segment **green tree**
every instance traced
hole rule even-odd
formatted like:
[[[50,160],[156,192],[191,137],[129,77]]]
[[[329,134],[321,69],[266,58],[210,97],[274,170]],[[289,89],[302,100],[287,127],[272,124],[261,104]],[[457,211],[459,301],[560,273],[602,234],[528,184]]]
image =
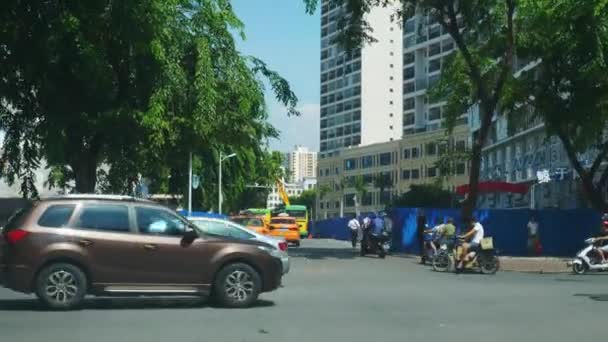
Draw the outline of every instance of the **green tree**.
[[[302,205],[306,206],[308,210],[310,210],[315,207],[315,202],[317,194],[316,190],[314,189],[304,190],[299,196],[290,197],[290,204],[297,205]]]
[[[435,184],[424,184],[420,185],[411,185],[409,191],[404,193],[392,201],[390,206],[394,208],[452,208],[454,201],[454,195],[450,192],[441,188],[441,187]]]
[[[518,38],[518,55],[538,63],[535,67],[522,73],[511,93],[513,122],[523,121],[535,115],[544,121],[547,134],[557,136],[562,143],[571,164],[578,175],[587,200],[595,208],[602,211],[608,208],[604,194],[608,175],[608,168],[600,169],[608,154],[608,140],[605,135],[608,121],[608,39],[608,2],[601,0],[572,1],[564,0],[520,0],[520,9],[516,24],[520,28]]]
[[[332,190],[332,189],[329,185],[325,184],[323,184],[318,186],[317,194],[319,202],[323,200],[327,194],[331,192]],[[319,212],[317,215],[318,216]]]
[[[388,189],[392,188],[393,184],[392,180],[389,174],[382,173],[378,173],[374,178],[373,183],[374,187],[378,189],[379,191],[379,197],[380,203],[385,203],[384,198],[385,190]]]
[[[188,153],[193,152],[198,165],[196,171],[204,180],[201,192],[203,202],[210,204],[218,192],[214,187],[218,151],[238,152],[238,157],[226,171],[226,184],[231,184],[235,197],[249,181],[270,176],[267,166],[257,167],[270,159],[264,142],[278,133],[267,121],[262,78],[266,79],[281,102],[288,106],[288,114],[298,114],[295,108],[297,101],[287,82],[258,59],[241,55],[235,48],[234,34],[244,37],[243,25],[234,13],[229,0],[148,0],[136,2],[105,0],[73,3],[8,0],[3,2],[0,19],[0,128],[6,132],[3,154],[0,158],[0,176],[13,183],[21,179],[23,196],[36,197],[33,171],[44,159],[51,168],[50,186],[74,183],[76,192],[92,192],[99,189],[98,179],[106,191],[129,193],[140,175],[159,182],[157,188],[175,191],[185,188]]]
[[[345,7],[348,14],[343,16],[338,26],[341,30],[336,39],[348,49],[356,48],[362,44],[373,42],[373,32],[364,18],[374,7],[392,4],[396,5],[395,17],[407,18],[417,12],[428,13],[453,39],[457,48],[457,53],[453,55],[449,64],[444,70],[436,92],[443,99],[447,100],[447,125],[450,130],[458,118],[472,106],[476,104],[479,114],[480,128],[474,137],[470,154],[470,192],[462,207],[464,216],[471,216],[477,201],[482,149],[486,143],[492,122],[492,118],[501,105],[505,88],[513,80],[512,67],[515,48],[515,36],[514,19],[517,0],[473,0],[465,1],[443,0],[401,0],[389,1],[367,0],[350,0],[345,2]],[[318,4],[318,0],[304,0],[310,13]]]

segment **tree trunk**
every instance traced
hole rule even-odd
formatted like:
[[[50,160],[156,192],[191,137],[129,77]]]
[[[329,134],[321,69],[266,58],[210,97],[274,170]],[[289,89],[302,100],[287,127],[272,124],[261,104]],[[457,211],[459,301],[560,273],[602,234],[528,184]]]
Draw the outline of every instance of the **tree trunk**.
[[[94,193],[97,179],[97,165],[96,158],[89,156],[85,156],[87,157],[82,157],[76,160],[70,165],[74,173],[75,183],[75,189],[77,193]]]
[[[490,130],[494,111],[494,106],[488,106],[480,103],[479,113],[480,117],[480,128],[476,138],[474,139],[471,151],[471,158],[469,182],[469,191],[466,199],[463,204],[462,211],[461,210],[463,219],[471,218],[475,209],[477,203],[479,183],[482,151],[484,145],[487,139],[487,136]]]
[[[604,212],[607,208],[606,202],[605,202],[601,193],[601,187],[597,187],[593,182],[593,176],[587,172],[583,172],[583,174],[578,174],[581,178],[581,182],[587,199],[593,208],[599,211]]]

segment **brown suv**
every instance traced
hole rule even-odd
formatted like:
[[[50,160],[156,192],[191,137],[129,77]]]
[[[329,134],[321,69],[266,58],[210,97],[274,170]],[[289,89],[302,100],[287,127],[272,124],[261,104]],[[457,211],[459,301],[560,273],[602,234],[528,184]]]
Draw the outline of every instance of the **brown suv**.
[[[74,195],[43,200],[16,213],[3,229],[0,241],[0,276],[5,287],[24,293],[35,293],[42,302],[54,309],[70,309],[78,306],[86,295],[211,295],[222,304],[229,307],[244,307],[252,304],[260,293],[275,290],[281,283],[281,260],[275,256],[272,246],[259,242],[205,234],[188,221],[174,212],[155,203],[122,196]]]

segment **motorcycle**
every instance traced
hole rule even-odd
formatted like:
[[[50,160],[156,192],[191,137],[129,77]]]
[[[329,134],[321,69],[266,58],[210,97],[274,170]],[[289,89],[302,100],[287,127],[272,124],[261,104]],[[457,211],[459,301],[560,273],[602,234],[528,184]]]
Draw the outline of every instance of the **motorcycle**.
[[[367,254],[377,254],[380,258],[384,259],[387,253],[385,249],[384,245],[389,239],[388,234],[384,232],[380,235],[375,235],[368,232],[364,236],[361,242],[361,246],[360,253],[361,256],[365,256]]]
[[[584,274],[588,271],[608,271],[608,264],[604,264],[601,262],[602,260],[600,253],[597,248],[597,240],[594,238],[590,238],[585,240],[585,244],[588,245],[578,252],[576,258],[571,262],[572,268],[574,273],[580,275]]]
[[[492,238],[484,238],[480,246],[478,251],[468,253],[468,261],[464,263],[463,267],[459,270],[456,266],[456,257],[455,259],[456,252],[453,253],[452,257],[447,260],[449,260],[448,269],[453,269],[458,273],[464,271],[468,271],[479,272],[483,274],[495,274],[499,268],[499,260],[496,252],[493,247]],[[456,251],[460,248],[464,242],[462,239],[458,239],[456,245]]]

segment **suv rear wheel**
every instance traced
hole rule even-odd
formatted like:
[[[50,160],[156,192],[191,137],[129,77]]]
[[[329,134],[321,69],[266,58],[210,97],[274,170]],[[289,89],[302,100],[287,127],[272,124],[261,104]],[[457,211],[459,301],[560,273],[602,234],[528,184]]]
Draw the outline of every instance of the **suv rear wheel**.
[[[214,296],[220,305],[231,308],[241,308],[248,307],[256,301],[261,290],[261,278],[259,274],[255,269],[248,265],[243,263],[234,263],[223,267],[217,275],[214,285]]]
[[[43,268],[39,273],[36,280],[36,293],[39,299],[47,306],[52,309],[59,310],[67,310],[77,308],[82,302],[87,292],[87,278],[83,271],[78,267],[74,265],[66,263],[54,263]]]

